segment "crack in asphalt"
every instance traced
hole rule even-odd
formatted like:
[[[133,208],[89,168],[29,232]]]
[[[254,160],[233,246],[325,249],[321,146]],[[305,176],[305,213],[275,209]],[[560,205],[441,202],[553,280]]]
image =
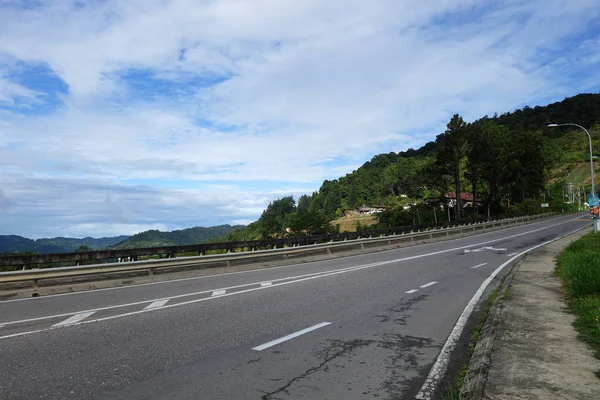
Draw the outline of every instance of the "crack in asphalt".
[[[291,379],[277,389],[267,393],[263,391],[262,400],[274,400],[278,394],[290,395],[289,389],[293,384],[297,383],[315,373],[320,372],[327,372],[329,368],[329,363],[337,358],[351,353],[356,349],[373,345],[394,352],[389,358],[390,364],[387,369],[392,372],[390,377],[385,381],[382,387],[394,399],[407,389],[415,379],[421,379],[421,373],[413,378],[403,378],[394,371],[406,371],[413,370],[419,366],[419,358],[425,354],[419,349],[435,347],[436,345],[432,339],[394,334],[385,334],[383,340],[369,340],[359,339],[348,341],[332,341],[329,347],[317,353],[322,361],[317,365],[310,368],[301,374]]]
[[[382,340],[357,339],[348,341],[331,340],[329,346],[315,353],[321,361],[319,364],[308,369],[304,372],[289,380],[285,384],[270,392],[259,390],[263,393],[262,400],[272,400],[279,398],[278,394],[290,395],[290,387],[316,373],[329,371],[329,363],[337,358],[351,353],[360,348],[374,345],[378,347],[392,352],[388,359],[389,363],[387,370],[391,372],[389,378],[384,381],[382,388],[393,398],[399,398],[400,394],[411,386],[412,382],[421,378],[423,374],[419,371],[418,376],[411,378],[402,377],[395,371],[406,371],[425,368],[419,368],[419,358],[425,354],[420,350],[437,346],[432,339],[398,334],[387,333],[382,335]],[[381,314],[371,317],[381,323],[392,321],[398,325],[406,325],[406,319],[410,317],[407,313],[416,304],[426,299],[428,295],[422,294],[392,307],[386,310],[399,315],[392,319],[389,315]],[[343,365],[335,365],[339,367]]]
[[[291,379],[284,385],[273,391],[262,396],[262,400],[272,400],[274,395],[281,393],[289,394],[288,388],[295,383],[318,371],[328,371],[328,363],[338,357],[359,347],[367,346],[375,341],[361,340],[354,340],[346,342],[334,341],[331,348],[335,348],[336,346],[341,344],[341,348],[332,354],[330,355],[326,355],[320,364]],[[326,351],[321,353],[328,353]]]

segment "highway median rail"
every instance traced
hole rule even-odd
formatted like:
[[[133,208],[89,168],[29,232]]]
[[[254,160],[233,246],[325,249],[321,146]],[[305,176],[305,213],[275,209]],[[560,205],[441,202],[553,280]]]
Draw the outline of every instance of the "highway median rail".
[[[444,224],[402,227],[358,232],[349,232],[264,240],[199,244],[195,245],[154,247],[117,250],[106,250],[40,255],[18,255],[0,256],[0,267],[12,266],[19,269],[15,271],[0,272],[0,289],[17,289],[32,285],[36,289],[42,280],[51,284],[67,280],[96,279],[108,276],[152,275],[160,273],[190,269],[201,269],[264,262],[287,260],[313,256],[333,256],[337,253],[352,251],[371,251],[384,247],[403,247],[418,243],[429,242],[470,235],[507,226],[527,223],[557,215],[555,212],[535,215],[504,218],[464,224]],[[69,266],[34,268],[41,265],[45,266],[65,263],[76,264]],[[203,255],[214,250],[228,252],[224,254]],[[158,256],[167,258],[139,260],[144,257]],[[185,254],[199,254],[195,256],[176,257]]]

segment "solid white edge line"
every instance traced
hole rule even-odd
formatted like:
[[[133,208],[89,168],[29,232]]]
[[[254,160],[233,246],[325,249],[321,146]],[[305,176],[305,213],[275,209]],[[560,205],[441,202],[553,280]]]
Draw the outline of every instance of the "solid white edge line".
[[[84,313],[76,314],[65,320],[56,324],[52,325],[54,327],[59,327],[77,324],[86,318],[95,313],[93,312],[86,312]]]
[[[420,286],[421,288],[425,288],[436,284],[438,283],[437,281],[433,281],[431,282],[430,282],[426,284]]]
[[[517,252],[509,254],[508,253],[507,257],[510,257],[515,255],[519,253]]]
[[[169,300],[170,299],[166,299],[162,300],[158,300],[153,302],[144,308],[145,309],[151,309],[161,307],[165,305]]]
[[[113,290],[120,290],[155,285],[174,283],[184,281],[214,278],[224,276],[242,274],[248,274],[265,271],[291,268],[327,262],[328,260],[321,260],[306,263],[287,265],[275,267],[263,268],[245,271],[237,271],[233,272],[202,276],[184,278],[155,282],[142,283],[131,285],[96,289],[87,291],[53,294],[36,297],[5,300],[0,301],[0,303],[18,302],[25,301],[40,301],[50,298],[55,297],[92,294],[97,292]],[[561,219],[564,217],[558,217],[516,226],[511,226],[497,230],[479,233],[474,236],[484,236],[497,233],[501,231],[507,231],[540,224],[555,220]],[[545,227],[548,228],[574,221],[582,217],[574,218]],[[472,236],[467,237],[459,237],[444,241],[444,243],[449,243],[454,241],[458,241],[471,238]],[[422,247],[436,245],[442,242],[435,242],[418,245]],[[380,253],[390,252],[399,250],[400,249],[383,250]],[[493,240],[485,243],[490,243],[499,240]],[[363,257],[363,255],[348,257]],[[145,303],[150,301],[144,301],[138,303]],[[65,315],[71,315],[71,313]]]
[[[579,219],[578,218],[530,231],[481,243],[429,253],[392,260],[343,269],[332,272],[308,274],[306,275],[317,275],[290,281],[289,278],[281,278],[289,281],[267,287],[260,287],[243,290],[214,297],[210,297],[182,302],[161,307],[161,309],[174,307],[201,302],[209,300],[261,290],[268,289],[275,287],[324,277],[388,264],[440,254],[489,243],[525,235],[525,234],[532,233]],[[79,322],[78,324],[84,324],[108,320],[154,311],[155,309],[141,310]],[[35,318],[27,320],[3,322],[4,325],[9,324],[54,318],[61,316],[72,315],[76,313],[68,313],[66,314]],[[54,327],[18,333],[4,336],[0,336],[1,339],[19,336],[46,331]],[[126,306],[124,305],[119,305],[88,311],[96,311],[116,308]],[[589,226],[586,225],[572,232],[587,228]],[[150,302],[153,300],[149,300],[136,303],[141,304]],[[189,296],[187,294],[172,297],[170,298]],[[249,285],[240,285],[244,287]]]
[[[406,294],[410,294],[414,293],[418,291],[418,289],[412,289],[410,290],[405,292]]]
[[[488,264],[489,263],[481,263],[483,264],[479,264],[470,268],[474,269],[479,268]]]
[[[225,294],[226,292],[226,290],[216,290],[212,292],[211,297],[220,296]]]
[[[522,255],[584,229],[589,228],[589,226],[585,226],[538,245],[532,247],[516,255],[499,266],[481,285],[462,312],[440,352],[424,383],[415,398],[419,400],[430,400],[437,386],[442,379],[446,371],[451,353],[454,349],[471,314],[475,306],[479,301],[485,290],[502,269]]]
[[[272,284],[272,282],[263,282],[259,285],[262,287],[265,287],[273,285]]]
[[[272,341],[268,342],[256,347],[252,348],[252,350],[259,351],[263,350],[281,343],[292,339],[307,333],[323,327],[332,324],[329,322],[323,322],[318,324],[301,330],[293,333]]]

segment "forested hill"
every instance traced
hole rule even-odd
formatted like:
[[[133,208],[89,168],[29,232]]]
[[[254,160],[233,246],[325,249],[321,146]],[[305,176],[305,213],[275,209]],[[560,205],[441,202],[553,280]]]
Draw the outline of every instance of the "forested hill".
[[[163,232],[158,230],[150,230],[139,233],[112,247],[113,248],[129,248],[150,247],[168,245],[184,245],[201,243],[210,241],[227,235],[234,231],[246,227],[242,225],[221,225],[210,227],[195,227],[186,229],[167,232]]]
[[[34,240],[15,235],[0,235],[0,253],[33,252],[43,254],[72,252],[82,247],[90,249],[103,249],[123,241],[129,238],[129,236],[122,236],[102,238],[93,238],[89,237],[80,239],[76,238],[66,238],[62,237],[38,239]]]
[[[446,192],[472,192],[482,200],[479,207],[465,210],[452,218],[476,218],[490,209],[492,214],[515,213],[521,211],[534,211],[543,198],[555,208],[564,209],[562,190],[567,181],[576,185],[590,184],[589,174],[576,172],[588,159],[586,134],[577,128],[547,128],[548,123],[572,122],[585,126],[593,137],[595,153],[600,149],[600,94],[581,94],[546,106],[528,107],[499,115],[486,116],[468,124],[457,114],[448,124],[447,130],[419,149],[411,149],[398,153],[392,152],[377,155],[356,170],[338,179],[324,182],[317,192],[295,199],[287,197],[272,202],[258,221],[228,236],[231,240],[322,232],[336,229],[328,223],[346,211],[364,205],[384,205],[390,209],[379,218],[383,226],[412,223],[418,215],[421,222],[432,222],[437,217],[432,211],[434,206],[443,208],[446,203],[442,196]]]

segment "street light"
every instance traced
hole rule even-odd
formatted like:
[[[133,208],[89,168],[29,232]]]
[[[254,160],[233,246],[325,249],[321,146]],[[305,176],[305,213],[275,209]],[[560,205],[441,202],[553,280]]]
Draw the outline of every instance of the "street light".
[[[558,124],[553,123],[548,125],[548,127],[574,126],[583,130],[587,134],[589,141],[590,164],[591,174],[592,185],[591,189],[592,193],[592,200],[595,204],[596,197],[595,186],[594,167],[593,164],[592,145],[592,141],[591,136],[587,130],[583,127],[577,124],[572,123],[568,123]],[[597,227],[595,219],[594,222],[594,233],[597,233]]]

